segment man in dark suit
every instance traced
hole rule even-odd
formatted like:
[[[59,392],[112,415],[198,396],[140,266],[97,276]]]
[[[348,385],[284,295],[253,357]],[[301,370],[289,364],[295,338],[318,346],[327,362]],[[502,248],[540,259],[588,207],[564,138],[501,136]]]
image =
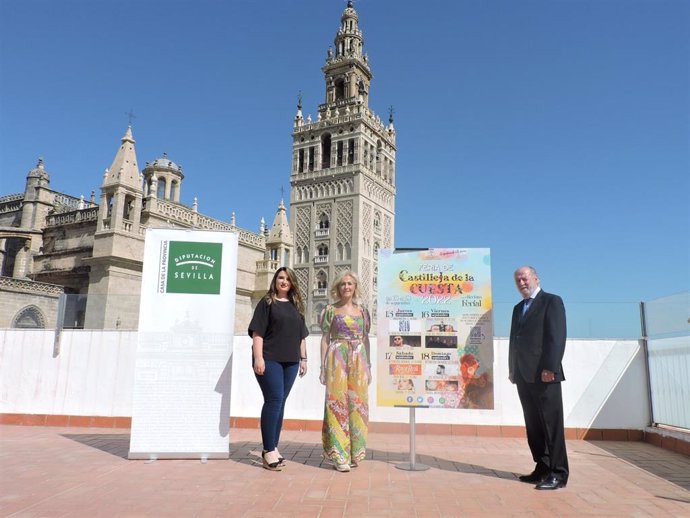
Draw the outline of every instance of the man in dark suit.
[[[516,386],[523,410],[529,447],[536,465],[532,473],[518,477],[521,481],[536,484],[536,489],[553,490],[566,486],[569,474],[565,440],[561,384],[565,379],[561,363],[564,354],[566,338],[566,321],[564,304],[559,296],[542,291],[535,268],[524,266],[516,270],[514,276],[516,286],[523,298],[513,309],[509,346],[509,378]]]

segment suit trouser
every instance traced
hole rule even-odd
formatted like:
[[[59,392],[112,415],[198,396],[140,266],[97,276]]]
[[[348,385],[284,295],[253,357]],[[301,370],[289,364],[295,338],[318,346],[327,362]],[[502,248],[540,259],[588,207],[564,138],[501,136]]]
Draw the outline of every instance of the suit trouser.
[[[565,440],[561,383],[527,383],[521,376],[517,376],[516,384],[524,415],[528,443],[534,460],[541,469],[548,468],[552,474],[567,482],[569,471]]]

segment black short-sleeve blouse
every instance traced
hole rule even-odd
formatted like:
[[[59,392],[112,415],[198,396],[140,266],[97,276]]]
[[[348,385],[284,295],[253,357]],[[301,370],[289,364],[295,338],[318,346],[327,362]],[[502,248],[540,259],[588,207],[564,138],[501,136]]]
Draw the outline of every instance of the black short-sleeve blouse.
[[[266,298],[262,298],[255,309],[253,317],[249,325],[248,333],[251,338],[254,332],[263,337],[263,359],[283,362],[296,362],[300,360],[300,342],[309,335],[304,319],[291,302],[277,300],[269,304]]]

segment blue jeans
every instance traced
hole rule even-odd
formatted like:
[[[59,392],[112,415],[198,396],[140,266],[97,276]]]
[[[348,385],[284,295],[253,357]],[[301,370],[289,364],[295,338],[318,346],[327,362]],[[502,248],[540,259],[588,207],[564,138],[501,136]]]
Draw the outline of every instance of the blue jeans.
[[[261,431],[264,451],[273,451],[278,445],[282,426],[285,403],[298,373],[299,367],[299,362],[280,362],[268,360],[265,364],[265,370],[263,375],[255,375],[263,394],[264,402],[261,413]]]

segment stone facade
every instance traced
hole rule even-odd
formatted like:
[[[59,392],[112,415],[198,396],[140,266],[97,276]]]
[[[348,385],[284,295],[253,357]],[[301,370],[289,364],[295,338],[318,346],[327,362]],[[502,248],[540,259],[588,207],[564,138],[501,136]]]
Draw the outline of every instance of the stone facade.
[[[55,327],[59,298],[63,291],[61,287],[49,284],[41,283],[24,279],[16,279],[5,277],[0,277],[0,328],[50,328]]]
[[[239,239],[235,331],[244,334],[257,301],[265,294],[276,268],[285,264],[295,269],[307,306],[307,323],[313,327],[321,310],[327,302],[331,281],[346,269],[358,271],[365,303],[375,315],[377,252],[380,247],[392,247],[395,216],[395,131],[391,114],[387,125],[368,107],[369,89],[373,76],[363,46],[363,35],[358,26],[358,15],[349,1],[335,39],[335,52],[329,48],[325,65],[326,97],[315,122],[302,116],[300,100],[293,128],[290,218],[281,199],[270,229],[262,222],[258,233],[235,226],[234,215],[228,223],[199,214],[196,199],[191,207],[179,203],[184,176],[183,169],[165,154],[139,168],[131,126],[126,130],[111,165],[101,177],[99,202],[93,190],[89,201],[53,190],[43,159],[28,173],[25,192],[0,197],[0,311],[0,327],[11,327],[22,314],[21,325],[54,326],[60,299],[63,303],[65,327],[100,329],[137,329],[145,229],[149,228],[191,228],[237,232]]]

